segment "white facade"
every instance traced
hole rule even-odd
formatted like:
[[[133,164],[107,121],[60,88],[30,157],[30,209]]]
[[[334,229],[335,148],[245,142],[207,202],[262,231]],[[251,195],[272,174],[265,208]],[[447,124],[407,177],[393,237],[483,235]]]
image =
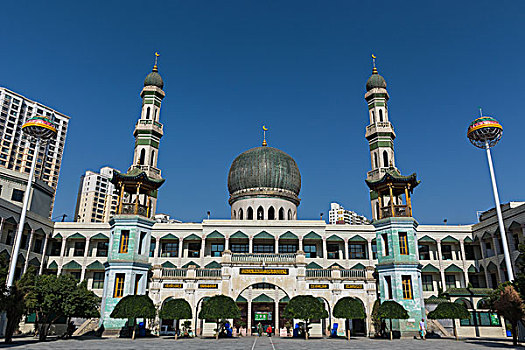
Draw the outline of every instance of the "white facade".
[[[38,102],[29,99],[8,89],[0,87],[0,132],[1,136],[0,153],[0,166],[12,170],[23,173],[29,173],[31,165],[35,157],[34,152],[34,144],[28,148],[21,129],[24,122],[31,117],[38,115],[46,116],[56,123],[57,131],[57,137],[49,142],[47,146],[41,147],[38,155],[36,155],[37,163],[34,177],[45,182],[53,189],[53,201],[58,182],[62,158],[69,121],[69,117],[57,111]]]
[[[109,167],[102,167],[99,173],[91,171],[87,171],[81,178],[77,199],[77,203],[75,213],[75,221],[80,222],[108,222],[111,217],[115,214],[118,200],[118,194],[115,189],[115,186],[110,182],[113,175],[114,169]]]
[[[330,203],[329,219],[329,223],[333,225],[338,224],[363,225],[369,223],[369,220],[365,217],[358,214],[352,211],[346,209],[338,203]]]

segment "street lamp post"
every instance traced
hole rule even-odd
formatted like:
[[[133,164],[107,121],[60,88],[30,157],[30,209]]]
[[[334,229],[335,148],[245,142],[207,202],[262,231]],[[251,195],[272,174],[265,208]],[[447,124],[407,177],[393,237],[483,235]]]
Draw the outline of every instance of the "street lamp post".
[[[480,109],[480,117],[473,121],[468,127],[467,136],[471,143],[475,146],[486,150],[487,158],[491,177],[493,193],[495,202],[495,207],[498,219],[499,226],[499,230],[501,234],[504,256],[509,281],[514,281],[514,275],[510,257],[510,253],[508,248],[507,239],[502,216],[499,197],[490,149],[492,147],[496,145],[502,136],[502,126],[492,117],[482,115]]]
[[[47,118],[42,116],[36,116],[27,120],[22,126],[22,130],[28,139],[27,143],[29,148],[31,140],[35,142],[35,148],[33,160],[31,166],[27,184],[24,195],[23,204],[13,250],[10,262],[8,278],[6,285],[10,289],[14,282],[16,266],[22,238],[29,201],[39,149],[41,144],[56,136],[57,132],[56,127],[54,122]]]

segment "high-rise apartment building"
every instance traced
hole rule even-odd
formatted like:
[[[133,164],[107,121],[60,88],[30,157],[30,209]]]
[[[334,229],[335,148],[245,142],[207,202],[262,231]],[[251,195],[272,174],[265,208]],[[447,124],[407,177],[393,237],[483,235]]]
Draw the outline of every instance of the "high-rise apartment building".
[[[361,225],[368,224],[369,220],[365,217],[358,214],[352,211],[346,210],[340,204],[336,203],[331,203],[331,208],[329,212],[329,224],[342,224]]]
[[[114,169],[109,167],[104,167],[100,169],[100,173],[89,171],[82,175],[79,188],[75,213],[75,221],[80,222],[108,222],[111,216],[115,214],[118,199],[118,195],[113,184],[110,182],[113,175]]]
[[[69,117],[53,109],[0,86],[0,132],[1,136],[0,153],[0,166],[24,174],[29,173],[32,162],[36,159],[35,178],[47,183],[53,190],[53,201],[58,182],[61,163],[69,121]],[[28,147],[27,141],[23,136],[21,127],[27,119],[36,115],[40,115],[48,117],[56,123],[58,133],[56,138],[49,141],[45,146],[41,146],[38,154],[34,155],[34,142]],[[52,206],[49,215],[51,217]]]

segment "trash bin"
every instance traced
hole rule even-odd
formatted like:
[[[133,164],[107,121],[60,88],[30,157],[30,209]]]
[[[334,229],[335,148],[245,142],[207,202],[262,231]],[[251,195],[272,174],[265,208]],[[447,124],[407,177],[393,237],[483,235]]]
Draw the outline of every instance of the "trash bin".
[[[145,323],[144,322],[140,322],[138,326],[139,330],[139,337],[145,337],[146,335]]]

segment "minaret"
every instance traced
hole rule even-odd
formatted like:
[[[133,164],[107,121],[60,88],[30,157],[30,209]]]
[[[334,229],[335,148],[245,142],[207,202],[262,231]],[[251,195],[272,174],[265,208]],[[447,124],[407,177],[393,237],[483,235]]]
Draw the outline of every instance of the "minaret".
[[[369,143],[371,159],[371,170],[367,174],[367,180],[377,180],[383,176],[388,169],[397,170],[395,167],[394,144],[394,140],[396,136],[392,125],[389,120],[388,104],[389,95],[386,89],[387,84],[384,78],[379,74],[375,64],[376,57],[372,54],[373,62],[373,67],[372,74],[366,84],[366,90],[365,99],[368,105],[370,123],[366,128],[366,132],[365,136]],[[378,207],[377,193],[370,191],[370,196],[372,208],[372,215],[374,219],[378,219]]]
[[[142,109],[141,116],[137,123],[133,134],[135,138],[135,145],[133,163],[128,171],[137,168],[144,171],[149,177],[161,179],[161,171],[157,167],[158,153],[160,140],[163,135],[163,125],[159,122],[162,99],[166,96],[163,90],[164,83],[158,71],[157,61],[160,54],[155,53],[155,64],[153,67],[152,72],[147,75],[144,81],[144,87],[140,94],[142,101]]]

